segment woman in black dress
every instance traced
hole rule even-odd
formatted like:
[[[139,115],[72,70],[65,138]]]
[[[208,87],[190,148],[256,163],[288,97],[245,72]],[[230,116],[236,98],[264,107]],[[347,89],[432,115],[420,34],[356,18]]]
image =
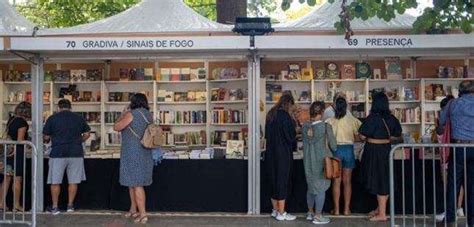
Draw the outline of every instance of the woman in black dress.
[[[369,213],[370,221],[387,221],[386,210],[387,203],[389,192],[389,156],[391,148],[391,140],[400,137],[402,132],[401,126],[399,120],[392,115],[390,110],[387,96],[383,93],[374,93],[372,99],[373,101],[371,110],[369,115],[360,128],[359,131],[361,138],[366,140],[362,157],[361,164],[362,178],[365,186],[371,194],[377,195],[378,208]]]
[[[285,212],[285,201],[287,197],[291,171],[290,171],[293,158],[293,153],[296,143],[296,135],[295,122],[290,114],[295,104],[294,99],[291,94],[284,94],[275,106],[268,112],[266,119],[266,134],[267,148],[265,154],[265,164],[271,188],[271,201],[273,206],[272,217],[273,217],[280,221],[287,220],[295,220],[296,217]]]
[[[3,206],[6,194],[11,183],[12,177],[14,177],[14,185],[12,185],[12,190],[14,191],[13,210],[18,211],[23,211],[24,209],[21,205],[20,201],[22,190],[22,183],[24,171],[24,145],[17,145],[15,151],[7,159],[7,164],[11,169],[4,178],[3,182],[0,186],[0,210],[7,210],[9,209]],[[8,120],[6,132],[12,141],[23,141],[29,139],[28,132],[29,127],[27,121],[31,119],[31,104],[28,102],[21,102],[15,107],[14,115]],[[1,149],[2,155],[4,151]]]

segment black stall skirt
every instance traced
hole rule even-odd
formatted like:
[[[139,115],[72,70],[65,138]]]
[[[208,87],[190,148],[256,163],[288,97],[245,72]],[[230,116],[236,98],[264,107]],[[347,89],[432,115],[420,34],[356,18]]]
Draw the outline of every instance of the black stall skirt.
[[[248,191],[247,160],[164,160],[161,164],[154,169],[153,183],[150,187],[145,187],[147,198],[146,204],[149,211],[183,212],[226,212],[247,213]],[[124,211],[128,210],[130,205],[128,192],[127,188],[119,185],[119,160],[113,159],[85,159],[85,165],[87,181],[80,183],[75,205],[77,209],[98,210],[117,210]],[[291,189],[287,202],[287,211],[292,212],[306,212],[306,184],[302,160],[294,160]],[[433,167],[435,168],[436,176],[435,184],[437,192],[437,213],[442,212],[443,204],[442,184],[440,174],[439,162],[425,161],[426,197],[426,213],[432,213],[433,207]],[[376,207],[376,201],[375,196],[368,193],[360,183],[358,166],[353,173],[353,180],[352,213],[366,213]],[[416,159],[415,166],[416,213],[423,214],[422,178],[423,162]],[[413,183],[411,161],[407,160],[405,164],[405,191],[406,213],[412,213],[412,187]],[[402,214],[402,190],[401,171],[402,161],[395,161],[395,177],[396,213]],[[261,175],[261,212],[266,213],[271,211],[270,195],[266,175],[262,168]],[[67,179],[65,178],[62,188],[60,199],[60,208],[65,209],[67,201]],[[26,208],[29,209],[31,198],[31,181],[26,179]],[[329,212],[333,207],[332,202],[331,189],[327,193],[324,211]],[[45,185],[44,207],[50,206],[51,202],[49,185]],[[31,163],[29,159],[26,166],[27,179],[31,179]],[[45,173],[44,179],[46,183],[48,169],[47,159],[44,163]],[[6,204],[11,207],[11,199],[12,195],[10,190]]]

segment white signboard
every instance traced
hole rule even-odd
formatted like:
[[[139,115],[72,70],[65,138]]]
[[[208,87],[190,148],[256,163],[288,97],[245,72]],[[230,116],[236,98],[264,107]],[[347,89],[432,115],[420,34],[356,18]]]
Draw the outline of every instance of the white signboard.
[[[349,40],[345,40],[343,36],[266,36],[256,37],[256,45],[258,49],[395,49],[438,48],[474,48],[474,34],[453,34],[451,35],[392,35],[382,36],[378,35],[366,36],[354,36]]]
[[[242,36],[228,36],[224,37],[139,37],[134,37],[126,38],[122,37],[102,38],[69,37],[33,38],[32,37],[24,38],[19,37],[11,39],[11,50],[27,50],[38,51],[79,50],[83,51],[92,50],[168,50],[220,50],[243,49],[248,49],[249,43],[249,38]]]

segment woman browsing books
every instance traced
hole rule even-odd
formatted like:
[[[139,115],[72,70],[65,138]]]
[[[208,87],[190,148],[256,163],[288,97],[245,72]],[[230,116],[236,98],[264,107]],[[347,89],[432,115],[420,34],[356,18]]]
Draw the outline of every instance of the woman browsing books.
[[[342,173],[342,178],[334,178],[332,188],[333,195],[334,209],[332,212],[335,215],[339,215],[340,210],[339,203],[340,205],[341,181],[343,185],[344,203],[344,209],[343,214],[348,215],[351,213],[350,208],[350,204],[352,192],[352,171],[355,167],[354,142],[358,137],[358,130],[361,124],[359,120],[347,112],[347,100],[341,96],[336,98],[334,108],[335,112],[335,116],[326,121],[332,126],[337,142],[337,148],[333,155],[341,161],[343,170]]]
[[[305,123],[302,128],[303,144],[303,158],[305,174],[308,187],[307,194],[307,199],[308,211],[307,220],[311,221],[315,224],[326,224],[331,221],[327,218],[322,216],[322,210],[324,205],[326,192],[331,185],[331,181],[327,179],[324,174],[324,158],[333,156],[332,151],[336,150],[336,140],[331,125],[321,121],[322,115],[325,109],[325,104],[322,102],[314,102],[309,109],[311,120]]]
[[[293,158],[293,152],[296,147],[296,134],[295,123],[296,123],[290,114],[293,110],[295,102],[293,96],[287,93],[282,96],[278,102],[269,112],[266,119],[266,134],[267,148],[265,152],[265,165],[271,189],[271,200],[273,208],[272,215],[275,218],[280,221],[286,220],[291,221],[296,219],[296,217],[285,212],[285,201],[287,197],[291,173],[291,169]]]

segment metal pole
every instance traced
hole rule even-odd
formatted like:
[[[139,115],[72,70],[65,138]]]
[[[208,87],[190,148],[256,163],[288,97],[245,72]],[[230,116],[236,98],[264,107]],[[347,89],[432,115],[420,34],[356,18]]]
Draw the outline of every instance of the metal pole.
[[[37,150],[36,154],[37,156],[37,165],[32,167],[36,169],[36,177],[35,175],[37,185],[36,190],[31,193],[36,193],[37,206],[36,209],[42,211],[43,209],[43,184],[44,186],[43,177],[43,136],[42,132],[43,128],[43,93],[44,71],[44,59],[39,55],[35,55],[34,60],[37,64],[31,66],[32,78],[32,141],[35,146]]]
[[[254,116],[253,115],[253,111],[254,105],[252,97],[253,91],[253,79],[252,81],[254,71],[253,68],[253,57],[249,55],[248,60],[248,81],[247,79],[248,87],[248,94],[250,94],[248,100],[248,119],[249,131],[247,148],[248,150],[248,214],[254,214],[254,163],[253,150],[254,145],[253,128],[254,128],[253,121]]]
[[[255,72],[252,76],[254,77],[255,85],[255,89],[254,93],[255,99],[255,121],[254,119],[255,127],[255,171],[254,169],[255,179],[254,181],[255,185],[255,193],[254,197],[255,201],[255,214],[260,214],[260,171],[261,157],[260,136],[261,138],[260,129],[260,98],[261,100],[260,93],[260,71],[261,73],[260,66],[260,57],[256,55],[254,57],[254,72]]]

